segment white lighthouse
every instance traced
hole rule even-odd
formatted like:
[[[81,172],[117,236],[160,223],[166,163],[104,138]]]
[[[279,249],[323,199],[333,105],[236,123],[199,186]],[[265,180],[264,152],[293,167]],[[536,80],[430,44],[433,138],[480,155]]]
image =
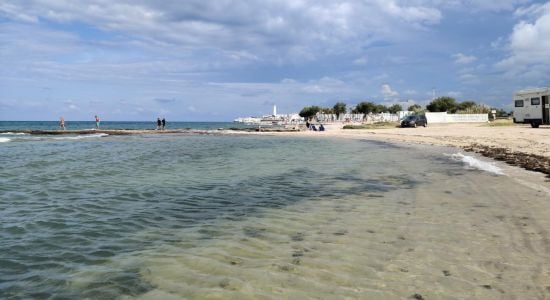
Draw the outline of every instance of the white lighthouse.
[[[273,105],[273,116],[277,116],[277,109],[276,105]]]

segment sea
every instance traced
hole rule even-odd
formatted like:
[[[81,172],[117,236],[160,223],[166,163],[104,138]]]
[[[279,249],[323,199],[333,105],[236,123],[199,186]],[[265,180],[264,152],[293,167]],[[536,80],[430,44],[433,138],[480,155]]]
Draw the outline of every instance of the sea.
[[[173,122],[167,121],[165,129],[185,129],[210,130],[236,128],[247,128],[251,126],[242,123],[224,122]],[[0,131],[19,130],[59,130],[59,121],[0,121]],[[132,130],[139,130],[156,129],[157,125],[156,121],[151,122],[137,121],[100,121],[100,129],[115,130],[121,130],[125,129]],[[65,126],[67,130],[80,130],[95,129],[95,121],[69,121],[65,120]]]
[[[233,123],[167,123],[174,128],[212,129],[213,134],[188,133],[164,135],[153,134],[112,136],[106,134],[40,136],[7,131],[21,129],[55,129],[56,122],[0,122],[0,231],[0,299],[543,299],[550,297],[550,185],[543,175],[518,169],[450,147],[415,145],[363,138],[347,139],[318,135],[302,136],[222,133],[216,129],[234,127]],[[103,122],[102,127],[132,129],[155,128],[152,122]],[[69,129],[91,129],[93,122],[67,123]]]

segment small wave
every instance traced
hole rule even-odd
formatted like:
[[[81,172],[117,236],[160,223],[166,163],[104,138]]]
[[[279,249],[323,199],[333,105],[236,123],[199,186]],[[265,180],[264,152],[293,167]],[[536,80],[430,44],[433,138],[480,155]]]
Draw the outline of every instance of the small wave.
[[[0,137],[0,143],[12,141],[11,140],[10,138]]]
[[[56,137],[52,139],[59,140],[75,140],[89,138],[94,138],[108,136],[108,134],[104,133],[100,133],[96,134],[89,134],[73,136],[68,136]]]
[[[7,132],[2,132],[4,133],[0,133],[0,135],[25,135],[28,133],[23,133]]]
[[[488,172],[499,175],[504,175],[504,174],[501,169],[493,164],[493,163],[480,160],[472,156],[463,155],[462,153],[454,153],[456,154],[451,154],[450,157],[454,160],[463,162],[466,166],[480,170]]]

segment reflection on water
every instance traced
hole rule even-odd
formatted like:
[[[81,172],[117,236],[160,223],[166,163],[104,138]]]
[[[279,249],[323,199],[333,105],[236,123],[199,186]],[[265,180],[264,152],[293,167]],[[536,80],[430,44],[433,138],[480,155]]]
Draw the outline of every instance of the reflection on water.
[[[538,190],[519,185],[511,178],[466,167],[443,153],[453,153],[451,149],[400,146],[359,141],[223,136],[126,136],[76,140],[44,140],[25,143],[5,143],[1,146],[0,195],[0,239],[0,296],[10,297],[129,298],[162,299],[195,298],[245,299],[270,298],[361,298],[400,299],[411,297],[464,299],[540,298],[547,294],[549,252],[547,206]]]

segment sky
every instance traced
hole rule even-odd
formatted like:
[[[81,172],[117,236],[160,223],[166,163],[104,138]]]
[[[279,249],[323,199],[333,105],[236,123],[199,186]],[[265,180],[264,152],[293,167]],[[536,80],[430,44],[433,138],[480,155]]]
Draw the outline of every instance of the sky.
[[[311,104],[330,108],[339,100],[351,106],[362,101],[371,101],[388,105],[397,103],[406,108],[413,104],[426,105],[435,96],[451,96],[460,101],[470,100],[511,111],[512,93],[520,89],[550,86],[550,2],[523,0],[364,0],[360,1],[316,0],[205,1],[101,0],[64,1],[58,0],[1,0],[0,5],[0,120],[56,120],[62,115],[67,120],[92,120],[97,113],[104,120],[155,120],[160,116],[172,121],[229,121],[241,116],[256,116],[270,113],[275,103],[279,113],[291,113]]]

